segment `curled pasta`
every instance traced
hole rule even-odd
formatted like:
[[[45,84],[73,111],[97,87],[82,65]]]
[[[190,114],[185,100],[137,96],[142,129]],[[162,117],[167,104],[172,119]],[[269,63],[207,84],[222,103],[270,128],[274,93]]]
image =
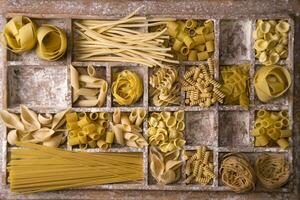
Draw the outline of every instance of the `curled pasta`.
[[[4,27],[4,34],[3,32],[4,37],[9,49],[14,52],[17,53],[21,53],[25,51],[31,50],[35,45],[37,41],[36,24],[27,17],[21,16],[16,16],[9,20],[9,21]]]
[[[37,43],[38,45],[36,51],[37,55],[41,58],[47,60],[57,60],[61,58],[65,53],[67,48],[67,40],[66,33],[61,29],[55,26],[49,24],[45,24],[38,28],[37,33]]]
[[[143,83],[141,79],[137,73],[128,70],[124,70],[118,74],[115,80],[112,85],[112,94],[114,98],[113,101],[116,102],[121,105],[128,105],[136,103],[141,97],[143,94]]]

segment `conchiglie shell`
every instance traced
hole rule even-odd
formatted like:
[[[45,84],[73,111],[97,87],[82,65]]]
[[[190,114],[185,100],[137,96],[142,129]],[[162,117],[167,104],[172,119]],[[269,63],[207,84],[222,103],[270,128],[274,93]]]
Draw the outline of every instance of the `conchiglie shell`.
[[[165,171],[160,177],[160,181],[159,183],[165,184],[169,184],[175,182],[176,180],[176,173],[172,170],[167,170],[169,171]]]
[[[166,126],[170,128],[170,127],[174,127],[176,125],[176,121],[175,117],[171,116],[170,116],[168,120],[167,118],[166,125]]]
[[[66,120],[65,121],[65,116],[70,110],[71,109],[67,109],[54,115],[51,129],[55,130],[59,128],[64,124]]]
[[[19,130],[24,131],[25,128],[24,127],[23,123],[21,122],[19,117],[15,114],[9,113],[9,112],[5,110],[1,110],[3,111],[0,111],[0,117],[5,124],[8,128],[13,128]]]
[[[270,31],[271,27],[271,25],[267,22],[262,22],[259,27],[262,32],[264,33],[268,33]]]
[[[266,62],[268,58],[266,52],[262,52],[259,56],[259,61],[262,63]]]
[[[36,130],[36,131],[32,133],[32,137],[37,140],[41,142],[48,140],[55,132],[54,130],[47,128],[42,128],[38,130]]]
[[[41,125],[38,120],[37,114],[26,107],[27,106],[21,105],[21,119],[24,125],[26,130],[29,131],[34,131],[41,128]]]
[[[290,27],[288,23],[284,21],[280,21],[276,26],[275,28],[276,30],[277,31],[281,33],[284,33],[288,32]]]
[[[53,147],[58,147],[61,143],[63,136],[63,134],[61,133],[57,135],[52,137],[45,141],[43,143],[44,146]]]
[[[273,64],[277,63],[280,59],[280,57],[278,53],[274,52],[270,54],[269,59],[272,64]]]
[[[15,145],[17,141],[19,141],[18,135],[17,134],[17,130],[12,130],[8,133],[7,138],[7,140],[10,145]]]
[[[165,166],[166,170],[165,168],[166,171],[171,170],[175,170],[179,168],[181,164],[181,161],[175,160],[170,160],[166,162],[166,168]]]
[[[151,157],[152,158],[150,162],[151,162],[150,164],[150,168],[152,176],[157,180],[158,180],[158,176],[159,177],[163,174],[164,170],[164,164],[162,160],[155,154],[152,154]]]
[[[39,114],[38,115],[38,121],[43,125],[47,125],[52,123],[53,117],[51,114],[47,113],[45,115]]]
[[[258,39],[260,40],[256,40],[254,46],[254,48],[258,51],[265,51],[263,50],[267,49],[268,45],[268,42],[262,39]]]

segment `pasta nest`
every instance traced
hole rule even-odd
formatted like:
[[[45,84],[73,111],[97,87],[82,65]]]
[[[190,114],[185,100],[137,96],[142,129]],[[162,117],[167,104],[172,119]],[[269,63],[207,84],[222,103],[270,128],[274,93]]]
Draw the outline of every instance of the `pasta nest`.
[[[37,41],[36,26],[28,17],[19,16],[15,16],[17,17],[14,17],[5,25],[4,30],[4,37],[11,51],[15,52],[16,53],[20,53],[32,49],[35,45]]]
[[[284,156],[280,155],[276,155],[262,154],[256,161],[255,168],[256,174],[259,180],[262,184],[265,187],[269,189],[274,189],[278,188],[282,186],[288,181],[289,175],[289,166],[284,157]]]
[[[118,74],[116,80],[113,82],[112,87],[112,93],[114,97],[114,101],[121,105],[129,105],[135,103],[139,100],[143,93],[143,84],[142,80],[137,73],[128,70],[124,70]]]

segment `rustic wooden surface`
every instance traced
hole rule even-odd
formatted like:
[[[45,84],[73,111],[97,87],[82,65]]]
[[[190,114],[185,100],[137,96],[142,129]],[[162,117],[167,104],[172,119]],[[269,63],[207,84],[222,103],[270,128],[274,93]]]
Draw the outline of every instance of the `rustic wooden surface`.
[[[68,15],[76,14],[85,15],[124,15],[129,13],[136,7],[143,5],[142,13],[146,12],[150,14],[174,14],[178,13],[185,14],[197,13],[201,12],[202,15],[209,15],[235,17],[243,15],[268,14],[277,13],[289,14],[294,17],[295,23],[295,63],[294,116],[294,134],[296,134],[294,143],[295,173],[295,185],[293,193],[250,193],[239,195],[229,192],[188,192],[166,191],[116,191],[74,190],[22,195],[9,192],[8,188],[1,184],[4,181],[0,180],[0,199],[98,199],[272,199],[300,199],[300,136],[299,132],[300,128],[300,79],[299,75],[300,69],[300,10],[299,1],[295,0],[272,0],[266,1],[254,0],[250,1],[218,0],[220,1],[213,0],[197,1],[193,0],[187,1],[177,1],[173,0],[160,1],[146,0],[142,1],[116,0],[104,0],[100,1],[84,0],[77,1],[67,0],[56,1],[36,0],[14,0],[0,2],[1,8],[0,9],[1,13],[6,13],[10,12],[55,14],[56,13]],[[5,169],[5,164],[0,162],[0,178]],[[2,102],[2,91],[0,91],[0,102]],[[3,156],[2,149],[0,145],[0,155]],[[3,144],[2,137],[0,137],[0,144]],[[4,65],[1,60],[0,67]],[[0,21],[3,22],[3,15]]]

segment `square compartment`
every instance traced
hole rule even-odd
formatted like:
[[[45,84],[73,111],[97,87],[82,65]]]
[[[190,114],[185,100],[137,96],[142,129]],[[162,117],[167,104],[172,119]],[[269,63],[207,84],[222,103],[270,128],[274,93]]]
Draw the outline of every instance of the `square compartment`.
[[[219,112],[219,146],[222,147],[231,147],[248,146],[252,146],[252,142],[250,145],[249,126],[249,112],[241,111],[221,111],[223,112]]]
[[[25,65],[50,65],[48,64],[55,65],[62,65],[66,64],[67,58],[68,49],[67,49],[64,56],[58,60],[56,61],[51,61],[43,60],[37,56],[35,51],[37,46],[37,44],[32,50],[18,54],[10,51],[8,49],[7,54],[7,59],[8,61],[12,61],[12,63],[20,63],[20,62]],[[68,30],[68,20],[66,19],[41,19],[31,18],[33,22],[35,22],[37,26],[37,28],[44,24],[49,24],[54,25],[62,29],[66,32],[67,36],[68,43],[68,47],[69,49],[69,43],[70,33],[66,30]]]
[[[49,66],[45,67],[35,66],[8,66],[8,107],[13,108],[18,107],[21,103],[29,107],[34,108],[43,109],[48,108],[51,110],[57,110],[66,108],[68,104],[67,73],[67,68],[64,66]]]
[[[243,61],[249,61],[250,59],[251,47],[252,49],[251,42],[252,30],[251,26],[252,24],[250,20],[221,20],[220,25],[220,64],[236,64],[243,63]]]
[[[178,181],[177,181],[173,183],[167,184],[168,185],[159,184],[153,176],[152,177],[150,166],[150,148],[149,151],[147,158],[148,158],[147,166],[148,164],[148,184],[149,186],[154,185],[156,185],[162,187],[162,189],[165,187],[171,186],[175,186],[182,185],[182,184],[184,180],[184,179],[183,169],[184,165],[182,161],[182,165],[176,170],[178,174],[179,172],[180,177],[179,177]],[[182,157],[182,151],[180,151],[180,156],[178,160],[182,160],[181,155]]]
[[[188,20],[191,19],[197,21],[198,25],[197,27],[198,27],[202,26],[205,21],[208,20],[212,20],[213,22],[213,31],[212,33],[214,37],[214,51],[209,53],[209,57],[214,59],[216,50],[218,47],[216,36],[216,20],[214,19],[194,19],[193,16],[192,16],[188,18],[181,18],[177,16],[171,16],[175,18],[176,18],[177,21],[183,21],[184,23]],[[194,61],[188,61],[187,58],[183,60],[182,58],[177,58],[176,54],[177,52],[174,52],[173,48],[172,51],[170,53],[174,56],[175,60],[180,60],[181,63],[188,64],[198,64],[207,62],[205,61],[207,60],[198,61],[200,60]],[[173,45],[174,39],[175,38],[170,36],[170,39],[167,41],[165,41],[166,45],[167,46],[171,48]],[[153,26],[148,29],[149,32],[154,32],[155,30],[158,26]],[[178,52],[178,54],[180,54],[179,51]],[[204,44],[205,46],[205,43]]]
[[[148,91],[147,90],[147,86],[148,82],[146,80],[145,82],[147,75],[148,77],[148,70],[146,66],[139,66],[141,65],[133,66],[129,64],[126,66],[111,66],[111,84],[109,84],[111,87],[111,91],[112,91],[112,86],[117,77],[117,73],[119,73],[125,70],[128,70],[137,73],[141,79],[143,84],[143,93],[139,100],[136,102],[130,105],[122,106],[124,105],[119,105],[118,103],[114,102],[114,98],[112,92],[111,92],[112,106],[113,107],[144,107],[146,103],[145,100],[148,101],[148,99],[144,98]]]
[[[181,91],[181,86],[180,81],[182,78],[183,71],[183,67],[179,66],[173,66],[178,72],[178,76],[177,81],[178,79],[177,83],[179,84],[180,90],[180,103],[178,105],[172,104],[171,104],[164,106],[155,106],[152,102],[153,97],[150,97],[150,91],[152,90],[152,86],[150,84],[150,77],[154,74],[154,70],[157,70],[159,67],[152,68],[148,70],[149,74],[149,79],[148,77],[149,82],[148,87],[148,104],[150,107],[154,107],[158,108],[163,107],[161,108],[170,107],[179,107],[179,106],[184,104],[184,92]],[[172,89],[174,86],[171,87],[171,88]],[[173,85],[175,85],[174,83]]]
[[[242,65],[249,65],[249,70],[247,75],[248,79],[248,82],[249,84],[246,84],[248,88],[248,93],[249,103],[249,107],[251,103],[252,105],[251,99],[252,93],[250,83],[251,83],[250,75],[250,71],[252,66],[250,63],[244,63],[246,64],[242,64],[224,65],[220,66],[220,81],[219,81],[223,86],[224,82],[222,78],[222,74],[221,76],[222,71],[225,67],[228,68],[228,67],[231,68],[238,67]],[[220,104],[220,108],[222,109],[223,108],[230,108],[237,107],[242,109],[246,109],[242,107],[241,107],[239,103],[237,104],[228,104],[222,103],[224,104]]]
[[[277,98],[265,103],[259,100],[257,95],[256,92],[255,87],[254,89],[254,101],[255,105],[259,105],[280,106],[288,106],[289,102],[289,97],[291,90],[291,88],[287,91],[281,96]],[[260,67],[262,67],[262,65],[255,65],[255,73],[257,72]],[[291,87],[293,84],[293,80],[294,82],[292,75],[291,76]],[[281,66],[284,67],[287,69],[287,67],[285,66]],[[253,79],[254,81],[254,76]]]
[[[106,81],[107,81],[108,85],[108,90],[107,95],[108,97],[110,88],[109,81],[107,80],[106,73],[106,67],[104,66],[94,66],[95,70],[96,70],[96,74],[95,76],[96,78],[100,78]],[[87,66],[82,66],[80,67],[74,66],[80,75],[88,75],[87,70]],[[77,102],[72,103],[73,107],[79,108],[88,108],[86,107],[80,107]],[[106,107],[107,105],[107,96],[104,104],[101,108]],[[73,89],[70,84],[70,90],[72,91],[71,93],[73,94]],[[92,107],[94,107],[100,108],[98,107],[100,106],[97,105]],[[74,96],[72,95],[71,99]],[[73,102],[73,98],[72,101]],[[97,95],[98,97],[98,94]]]
[[[195,182],[193,183],[188,183],[190,184],[185,183],[187,187],[191,186],[195,186],[202,187],[212,186],[214,181],[215,181],[215,178],[212,178],[208,184],[206,185],[205,186]],[[214,155],[215,157],[213,150],[212,150],[208,148],[206,150],[210,152],[209,160],[210,161],[208,162],[213,164],[213,168],[215,168],[211,171],[214,173],[217,166],[215,166],[214,159]],[[195,148],[195,150],[186,150],[186,153],[190,156],[194,155],[196,153],[198,148]],[[182,170],[183,172],[183,180],[186,180],[187,176],[185,173],[186,168],[186,164],[188,160],[186,161],[185,162],[184,169]],[[215,174],[216,176],[217,178],[217,174]]]
[[[217,136],[216,134],[215,125],[215,116],[214,111],[194,111],[192,112],[186,112],[186,124],[185,133],[186,145],[193,145],[191,146],[200,145],[211,146],[215,144]]]

